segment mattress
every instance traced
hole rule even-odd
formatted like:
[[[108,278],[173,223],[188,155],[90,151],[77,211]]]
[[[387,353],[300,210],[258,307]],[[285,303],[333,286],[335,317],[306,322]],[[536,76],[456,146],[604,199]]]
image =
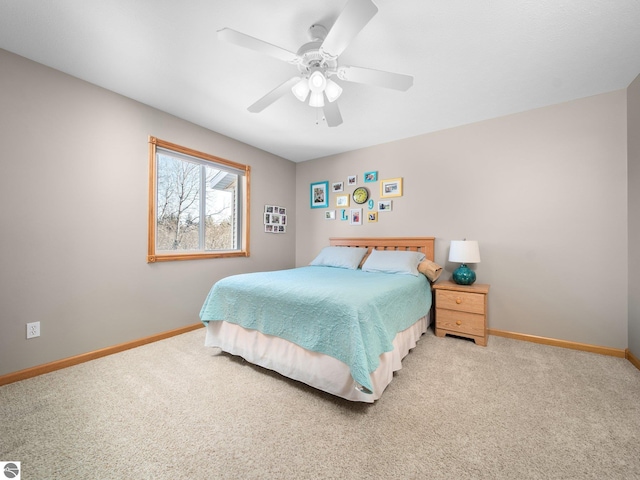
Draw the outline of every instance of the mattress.
[[[284,376],[301,382],[315,388],[350,401],[372,403],[380,398],[383,392],[393,379],[394,372],[402,368],[401,360],[413,349],[430,324],[430,316],[426,315],[404,330],[397,333],[392,342],[393,350],[380,354],[378,367],[370,375],[371,384],[373,389],[371,393],[366,392],[353,378],[347,365],[333,357],[321,353],[309,351],[287,340],[246,328],[227,322],[209,322],[206,326],[205,346],[218,347],[223,351],[243,358],[253,364],[275,371]]]

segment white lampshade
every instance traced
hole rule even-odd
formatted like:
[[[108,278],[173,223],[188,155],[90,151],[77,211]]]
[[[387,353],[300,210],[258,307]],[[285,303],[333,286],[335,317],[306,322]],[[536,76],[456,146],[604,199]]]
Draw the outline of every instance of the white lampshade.
[[[324,95],[322,91],[318,92],[316,92],[312,91],[310,96],[309,105],[312,107],[324,107],[325,103],[324,102]]]
[[[325,93],[329,102],[333,102],[338,99],[341,94],[343,89],[338,84],[334,82],[330,79],[327,79],[327,83]]]
[[[300,101],[305,102],[309,94],[310,90],[307,78],[303,78],[292,87],[292,92]]]
[[[451,241],[449,257],[449,261],[452,262],[465,264],[472,263],[481,263],[478,242],[465,240],[461,241],[453,241]]]
[[[308,85],[311,91],[315,93],[322,93],[325,89],[327,84],[327,80],[320,70],[315,70],[310,76],[308,81]]]

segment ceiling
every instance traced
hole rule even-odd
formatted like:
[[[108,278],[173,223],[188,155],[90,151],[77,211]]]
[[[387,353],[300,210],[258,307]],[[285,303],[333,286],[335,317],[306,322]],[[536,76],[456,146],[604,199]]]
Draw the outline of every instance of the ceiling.
[[[348,0],[54,0],[1,0],[0,5],[0,48],[20,55],[295,162],[312,159],[610,91],[626,88],[640,72],[640,0],[374,0],[379,10],[340,56],[340,65],[351,65],[414,75],[414,85],[406,92],[336,80],[345,89],[338,101],[344,123],[328,128],[322,117],[322,110],[310,107],[288,94],[260,113],[249,113],[247,107],[298,72],[294,65],[217,39],[216,31],[228,27],[292,51],[309,41],[308,28],[318,22],[330,28]]]

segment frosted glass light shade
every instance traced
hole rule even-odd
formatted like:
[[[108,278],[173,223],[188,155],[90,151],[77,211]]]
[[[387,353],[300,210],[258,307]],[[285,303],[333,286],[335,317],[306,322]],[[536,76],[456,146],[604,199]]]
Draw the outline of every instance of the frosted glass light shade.
[[[478,242],[465,240],[461,241],[455,241],[455,240],[451,242],[449,256],[449,261],[452,262],[465,264],[470,263],[481,263]]]
[[[325,103],[324,102],[324,95],[322,91],[318,92],[314,92],[312,91],[310,96],[309,105],[312,107],[324,107]]]
[[[305,102],[309,94],[310,90],[307,78],[303,78],[292,87],[292,92],[296,98],[298,98],[301,102]]]
[[[327,83],[327,79],[325,77],[320,71],[316,70],[311,74],[309,78],[308,85],[311,91],[315,93],[322,93],[326,87]]]
[[[338,84],[327,78],[327,84],[325,89],[325,93],[329,102],[333,102],[338,99],[341,94],[343,90]]]

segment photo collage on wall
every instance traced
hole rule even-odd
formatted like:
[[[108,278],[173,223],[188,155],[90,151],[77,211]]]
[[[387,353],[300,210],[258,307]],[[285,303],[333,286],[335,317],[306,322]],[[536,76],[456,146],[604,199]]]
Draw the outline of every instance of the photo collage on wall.
[[[338,181],[330,183],[326,181],[311,183],[311,208],[330,208],[334,205],[337,209],[325,210],[325,220],[335,220],[348,221],[350,225],[359,225],[378,222],[380,214],[385,214],[393,211],[393,202],[391,198],[403,196],[403,177],[378,180],[378,171],[367,171],[361,176],[362,184],[358,183],[359,179],[358,175],[348,175],[345,181]],[[379,192],[377,199],[373,197]]]
[[[286,209],[285,207],[270,205],[265,205],[264,212],[264,229],[265,233],[286,233],[287,220]]]

